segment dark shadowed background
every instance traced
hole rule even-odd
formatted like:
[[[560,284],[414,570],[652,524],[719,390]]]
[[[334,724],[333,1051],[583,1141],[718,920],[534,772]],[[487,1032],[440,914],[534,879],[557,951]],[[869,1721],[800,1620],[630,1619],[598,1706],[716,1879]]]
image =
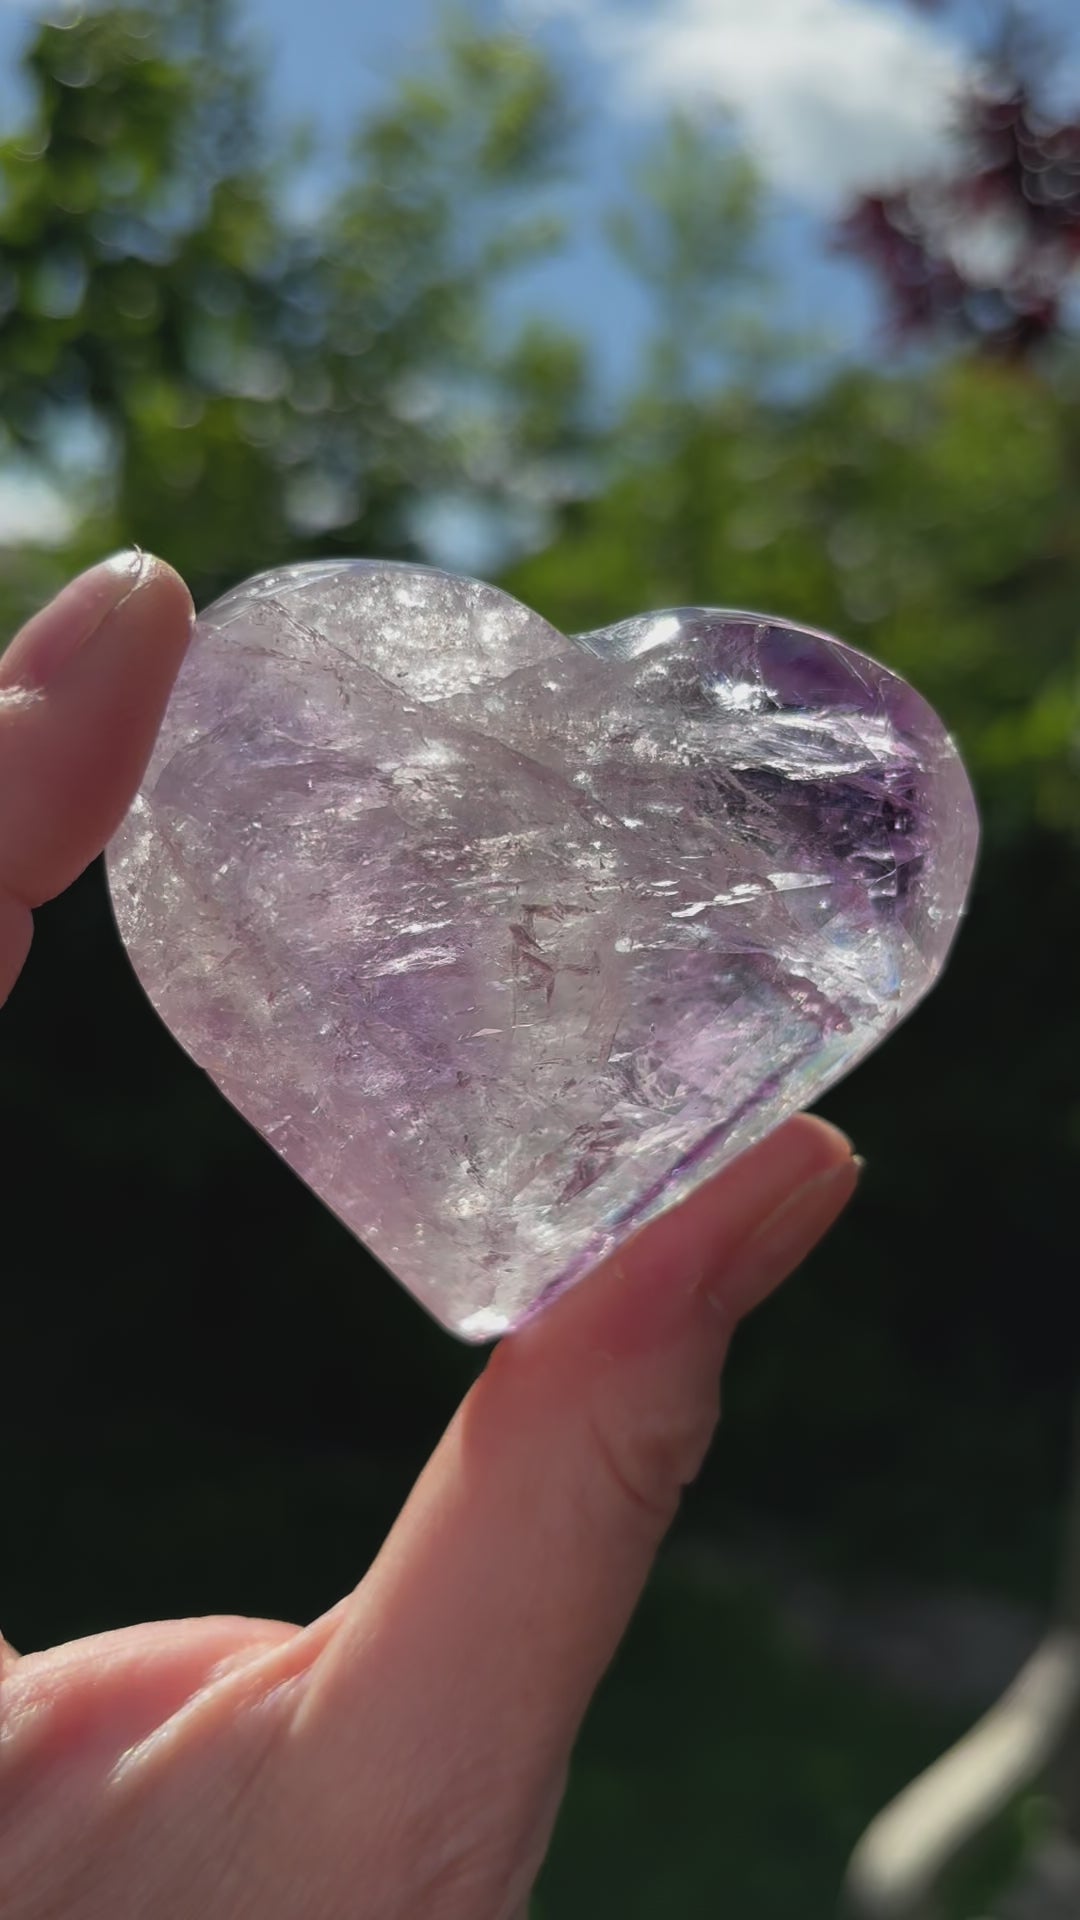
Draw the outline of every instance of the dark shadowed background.
[[[924,1008],[826,1104],[869,1161],[863,1192],[822,1253],[739,1337],[727,1379],[724,1431],[589,1722],[537,1908],[542,1917],[824,1920],[866,1820],[999,1694],[1050,1614],[1062,1555],[1077,1320],[1076,1162],[1080,1141],[1080,367],[1075,270],[1080,254],[1080,35],[1048,4],[1007,25],[970,10],[831,0],[814,28],[799,0],[759,0],[754,25],[701,5],[405,8],[399,46],[379,7],[317,6],[329,95],[290,93],[278,8],[188,2],[0,18],[0,546],[0,613],[6,633],[78,566],[134,539],[186,571],[199,602],[269,563],[322,554],[408,555],[486,573],[569,631],[671,603],[761,607],[834,630],[916,680],[961,740],[985,815],[985,850],[970,916],[945,981]],[[303,1190],[169,1040],[128,972],[97,868],[41,914],[30,964],[0,1022],[4,1211],[0,1620],[21,1649],[145,1617],[220,1610],[309,1618],[359,1577],[479,1360],[434,1327]]]

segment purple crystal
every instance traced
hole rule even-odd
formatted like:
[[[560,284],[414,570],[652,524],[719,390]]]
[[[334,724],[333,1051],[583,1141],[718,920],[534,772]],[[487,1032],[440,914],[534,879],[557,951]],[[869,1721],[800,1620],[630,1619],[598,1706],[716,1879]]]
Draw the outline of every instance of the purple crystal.
[[[299,566],[263,575],[226,595],[203,615],[140,793],[109,854],[115,914],[139,976],[172,1032],[268,1141],[441,1322],[471,1340],[502,1332],[795,1110],[805,1107],[871,1049],[935,982],[962,913],[978,840],[974,801],[955,747],[924,700],[881,666],[827,636],[752,614],[680,608],[568,640],[501,591],[434,570],[360,561]]]

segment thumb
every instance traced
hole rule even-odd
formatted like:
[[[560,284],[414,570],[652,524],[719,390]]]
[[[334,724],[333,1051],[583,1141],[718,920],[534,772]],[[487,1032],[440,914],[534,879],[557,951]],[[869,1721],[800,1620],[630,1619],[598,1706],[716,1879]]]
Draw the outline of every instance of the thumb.
[[[185,585],[165,564],[132,549],[81,574],[27,624],[0,657],[0,1002],[15,980],[30,944],[30,910],[65,888],[99,851],[126,810],[148,759],[163,709],[189,639],[193,607]]]
[[[340,1610],[313,1666],[296,1730],[314,1778],[346,1779],[361,1727],[387,1729],[379,1767],[410,1769],[406,1791],[415,1798],[419,1779],[445,1764],[498,1819],[504,1836],[530,1830],[563,1767],[587,1703],[620,1639],[685,1485],[698,1470],[716,1422],[719,1377],[734,1324],[805,1256],[850,1199],[859,1171],[846,1138],[821,1121],[801,1117],[785,1125],[680,1206],[653,1223],[592,1278],[500,1346],[441,1443],[369,1576]],[[439,1782],[423,1777],[424,1788],[439,1797]]]

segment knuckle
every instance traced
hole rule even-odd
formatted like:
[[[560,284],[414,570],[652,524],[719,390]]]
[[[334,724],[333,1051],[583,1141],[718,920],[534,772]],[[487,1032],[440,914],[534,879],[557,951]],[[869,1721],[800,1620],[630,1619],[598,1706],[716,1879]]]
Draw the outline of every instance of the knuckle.
[[[716,1385],[709,1395],[651,1413],[639,1407],[597,1405],[590,1420],[590,1442],[609,1495],[613,1490],[617,1501],[659,1534],[667,1529],[677,1513],[683,1490],[698,1476],[719,1417],[719,1389]]]

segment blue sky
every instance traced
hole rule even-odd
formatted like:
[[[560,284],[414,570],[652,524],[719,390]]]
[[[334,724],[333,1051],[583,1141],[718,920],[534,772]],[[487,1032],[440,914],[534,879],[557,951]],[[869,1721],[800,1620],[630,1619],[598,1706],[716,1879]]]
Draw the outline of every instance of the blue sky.
[[[647,302],[603,244],[602,223],[606,208],[623,194],[635,160],[668,107],[719,102],[732,109],[779,192],[773,239],[786,315],[793,324],[827,334],[841,354],[873,346],[875,314],[863,279],[830,257],[822,243],[822,220],[838,201],[827,194],[807,207],[800,188],[812,174],[842,185],[860,176],[843,155],[870,144],[890,162],[906,160],[935,119],[914,100],[904,111],[896,100],[895,60],[907,50],[917,76],[955,73],[962,57],[949,53],[949,37],[932,31],[909,9],[867,0],[472,0],[471,12],[492,24],[511,24],[551,48],[572,78],[584,120],[578,181],[564,195],[573,240],[561,256],[531,273],[518,289],[517,308],[540,306],[583,327],[600,349],[598,357],[613,385],[634,378],[648,324]],[[268,53],[268,73],[280,112],[312,112],[328,145],[385,94],[401,72],[423,62],[438,26],[439,0],[304,0],[247,0],[249,16]],[[822,66],[837,68],[854,19],[859,40],[849,66],[830,83]],[[844,112],[844,100],[866,89],[868,73],[876,84],[860,112]],[[712,72],[715,89],[698,84]]]
[[[603,347],[603,362],[616,381],[633,375],[646,321],[644,304],[601,244],[603,210],[622,190],[648,134],[671,106],[728,110],[778,196],[773,245],[786,318],[826,332],[840,353],[872,350],[874,314],[863,281],[827,254],[823,226],[850,191],[909,173],[943,149],[952,87],[970,64],[972,35],[988,10],[984,0],[959,0],[931,12],[906,0],[471,0],[469,11],[492,24],[511,24],[553,48],[571,75],[586,121],[578,178],[564,196],[577,238],[565,257],[531,276],[520,297],[577,322]],[[253,34],[264,52],[272,102],[280,118],[308,117],[328,155],[359,116],[383,99],[401,73],[422,64],[437,30],[438,0],[241,0]],[[42,0],[0,0],[0,109],[8,118],[17,106],[16,51]],[[1035,0],[1029,12],[1061,34],[1063,84],[1080,90],[1080,5],[1077,0]]]
[[[532,273],[518,291],[517,306],[540,307],[584,331],[613,386],[633,379],[647,331],[647,305],[602,243],[603,212],[627,187],[634,164],[665,112],[676,107],[728,112],[776,195],[769,235],[784,321],[826,337],[837,356],[874,352],[876,316],[864,278],[831,256],[824,241],[828,222],[852,191],[903,177],[944,151],[954,88],[968,69],[987,0],[957,0],[931,12],[906,0],[463,0],[474,16],[491,24],[509,24],[553,49],[571,77],[585,124],[574,179],[562,196],[575,238],[563,256]],[[440,0],[241,0],[254,37],[263,50],[273,108],[283,122],[303,116],[312,123],[327,161],[358,118],[384,99],[400,75],[423,64],[436,34]],[[39,0],[0,0],[0,114],[9,124],[18,111],[17,51],[36,15],[51,10]],[[1034,0],[1028,11],[1060,35],[1062,91],[1080,99],[1080,0]]]

